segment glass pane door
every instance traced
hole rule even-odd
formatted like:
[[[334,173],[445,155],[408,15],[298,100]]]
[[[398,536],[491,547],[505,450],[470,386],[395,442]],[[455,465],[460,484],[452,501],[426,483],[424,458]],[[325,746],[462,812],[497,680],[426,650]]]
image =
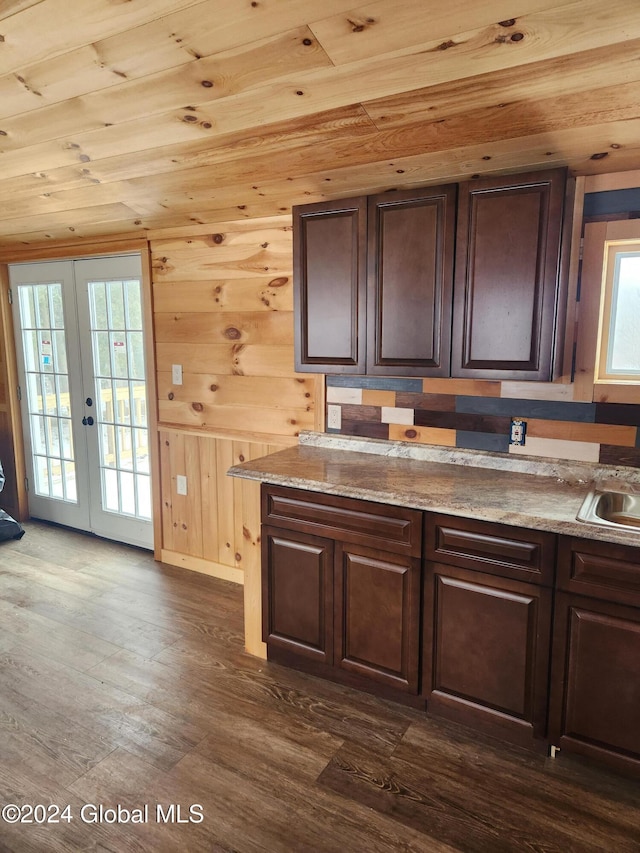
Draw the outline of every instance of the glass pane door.
[[[118,258],[78,261],[75,265],[79,314],[87,318],[86,328],[82,323],[80,339],[85,373],[85,416],[94,422],[88,433],[91,480],[100,487],[92,490],[92,523],[96,531],[113,538],[127,536],[125,541],[152,547],[151,494],[140,260],[136,255]]]
[[[77,492],[75,478],[75,461],[71,427],[71,413],[63,310],[62,283],[23,286],[19,289],[20,307],[22,319],[22,338],[26,375],[27,403],[35,472],[34,490],[38,495],[57,498],[77,503]]]
[[[87,260],[13,265],[10,269],[21,372],[22,402],[30,486],[29,500],[31,515],[145,547],[152,547],[152,519],[140,256],[135,255]]]
[[[88,281],[88,292],[90,309],[92,354],[97,396],[96,410],[99,438],[99,458],[103,509],[147,520],[151,519],[151,500],[144,353],[140,285],[139,279],[105,281]]]
[[[32,515],[85,529],[89,526],[89,514],[86,475],[83,480],[82,463],[86,457],[82,445],[82,436],[77,436],[72,411],[72,375],[79,357],[76,346],[68,338],[67,328],[75,324],[75,312],[65,318],[65,311],[74,306],[73,273],[72,265],[66,261],[47,264],[29,264],[11,268],[11,282],[14,300],[18,362],[21,370],[22,411],[29,472],[30,510]],[[78,469],[78,454],[80,458],[80,473]],[[75,384],[80,388],[79,376]],[[80,450],[76,438],[80,438]]]

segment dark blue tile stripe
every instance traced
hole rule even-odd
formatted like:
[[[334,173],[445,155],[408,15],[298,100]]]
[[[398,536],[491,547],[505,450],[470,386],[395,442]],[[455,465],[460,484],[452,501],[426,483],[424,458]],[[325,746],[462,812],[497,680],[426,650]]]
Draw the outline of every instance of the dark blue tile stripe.
[[[456,446],[462,448],[484,450],[508,453],[509,439],[506,435],[462,431],[458,430],[456,434]]]
[[[596,404],[586,403],[547,401],[528,400],[522,399],[458,396],[456,400],[456,411],[461,413],[501,415],[511,417],[525,417],[546,420],[555,420],[592,423],[595,419]]]
[[[326,385],[332,387],[340,387],[357,388],[375,390],[385,390],[422,393],[423,384],[421,379],[410,379],[379,377],[341,375],[326,375]]]
[[[586,194],[584,201],[584,216],[587,217],[597,215],[620,213],[625,213],[640,210],[640,189],[636,188],[628,188],[630,189],[614,190]]]

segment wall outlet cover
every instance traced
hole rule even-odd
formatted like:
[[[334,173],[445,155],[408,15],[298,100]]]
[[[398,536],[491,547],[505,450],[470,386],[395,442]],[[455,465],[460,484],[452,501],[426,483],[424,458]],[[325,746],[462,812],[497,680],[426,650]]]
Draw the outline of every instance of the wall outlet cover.
[[[187,495],[187,477],[183,475],[176,475],[176,490],[177,494],[182,495]]]
[[[182,385],[183,381],[182,376],[182,365],[178,364],[174,364],[172,367],[172,384],[177,385]]]
[[[341,406],[329,404],[327,407],[327,427],[331,429],[341,429]]]
[[[526,421],[518,418],[512,418],[511,421],[509,445],[524,446],[526,439]]]

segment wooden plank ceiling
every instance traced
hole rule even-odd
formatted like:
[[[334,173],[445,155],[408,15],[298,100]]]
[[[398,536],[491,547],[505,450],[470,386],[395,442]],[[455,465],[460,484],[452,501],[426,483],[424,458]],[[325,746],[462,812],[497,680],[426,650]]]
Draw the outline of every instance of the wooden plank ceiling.
[[[6,0],[0,5],[0,246],[5,248],[119,235],[160,235],[180,227],[287,213],[293,204],[407,186],[462,179],[477,174],[567,164],[577,175],[640,168],[640,0],[482,0],[378,0],[362,5],[346,0]]]

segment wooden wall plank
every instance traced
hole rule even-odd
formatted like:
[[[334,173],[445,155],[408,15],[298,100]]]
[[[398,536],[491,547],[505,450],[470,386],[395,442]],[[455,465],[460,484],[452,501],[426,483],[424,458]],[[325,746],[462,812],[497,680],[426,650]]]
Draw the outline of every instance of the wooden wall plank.
[[[214,374],[183,374],[183,385],[177,386],[172,384],[172,378],[169,372],[158,373],[158,398],[163,401],[169,399],[180,402],[199,402],[207,405],[228,406],[245,406],[249,402],[258,409],[271,408],[299,409],[303,411],[314,411],[316,407],[316,382],[312,375],[302,375],[284,378],[272,377],[230,376]]]
[[[218,481],[222,475],[218,470],[217,440],[212,437],[204,436],[198,439],[200,451],[201,478],[203,544],[203,558],[216,563],[220,561],[220,534],[218,517],[219,511],[218,488]]]
[[[156,341],[164,343],[187,343],[197,339],[200,343],[224,344],[230,341],[235,344],[280,345],[293,345],[293,325],[291,312],[195,312],[162,313],[156,312],[155,317]]]
[[[170,372],[172,364],[182,364],[184,372],[204,374],[217,373],[256,376],[290,377],[294,375],[293,348],[285,346],[233,345],[220,345],[192,343],[188,347],[178,344],[168,344],[158,343],[157,348],[157,367],[160,372]]]
[[[183,311],[186,305],[193,312],[227,311],[232,312],[257,311],[293,311],[293,291],[291,277],[287,276],[274,277],[266,276],[246,279],[183,281],[156,281],[154,288],[154,300],[155,308],[158,313]]]
[[[235,545],[236,541],[236,534],[235,530],[236,514],[234,503],[234,481],[226,476],[226,472],[233,464],[233,442],[226,440],[216,440],[217,466],[217,480],[216,484],[218,507],[218,561],[226,565],[237,566]]]
[[[313,429],[315,425],[315,413],[297,409],[289,410],[272,407],[263,409],[252,405],[249,400],[245,406],[221,406],[198,403],[194,404],[162,400],[158,403],[160,421],[163,426],[185,426],[194,429],[208,429],[218,432],[226,430],[240,432],[259,427],[264,434],[297,436],[301,430]]]

